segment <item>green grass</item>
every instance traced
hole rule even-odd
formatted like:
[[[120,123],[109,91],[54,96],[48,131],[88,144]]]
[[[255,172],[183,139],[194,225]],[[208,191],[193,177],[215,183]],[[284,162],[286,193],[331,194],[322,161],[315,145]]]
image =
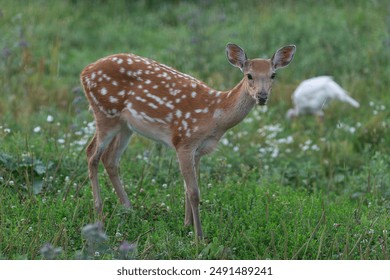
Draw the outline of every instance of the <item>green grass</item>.
[[[390,135],[389,131],[390,41],[388,17],[389,5],[384,1],[323,1],[248,1],[244,3],[233,1],[134,1],[73,1],[9,1],[0,8],[0,143],[0,259],[34,259],[49,258],[39,250],[47,243],[63,248],[56,258],[65,259],[85,258],[104,259],[123,258],[158,259],[389,259],[390,201]],[[297,45],[297,53],[291,65],[280,71],[267,108],[255,108],[245,120],[226,134],[217,151],[201,161],[201,217],[206,237],[204,242],[196,243],[192,228],[184,228],[184,189],[174,152],[138,136],[133,138],[121,161],[121,175],[133,206],[132,211],[121,208],[102,167],[100,173],[106,218],[103,232],[97,232],[108,239],[99,243],[86,233],[84,226],[96,222],[86,165],[85,147],[93,132],[92,118],[79,83],[79,73],[89,63],[111,53],[131,52],[153,58],[203,80],[216,89],[229,89],[239,80],[242,74],[225,60],[224,46],[228,41],[242,45],[250,58],[269,56],[279,47],[293,43]],[[285,119],[285,113],[291,105],[291,94],[300,81],[316,75],[331,75],[361,103],[359,110],[340,103],[332,103],[325,112],[325,120],[321,123],[309,116],[290,122]],[[123,255],[123,240],[135,245],[127,257]]]

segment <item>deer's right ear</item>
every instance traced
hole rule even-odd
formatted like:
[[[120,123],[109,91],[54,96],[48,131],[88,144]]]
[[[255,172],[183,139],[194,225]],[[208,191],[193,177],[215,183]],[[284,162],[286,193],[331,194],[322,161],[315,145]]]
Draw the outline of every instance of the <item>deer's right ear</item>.
[[[247,57],[243,49],[240,47],[238,45],[229,43],[226,47],[226,54],[229,62],[234,66],[240,68],[240,69],[242,72],[244,67],[246,60],[247,62]]]

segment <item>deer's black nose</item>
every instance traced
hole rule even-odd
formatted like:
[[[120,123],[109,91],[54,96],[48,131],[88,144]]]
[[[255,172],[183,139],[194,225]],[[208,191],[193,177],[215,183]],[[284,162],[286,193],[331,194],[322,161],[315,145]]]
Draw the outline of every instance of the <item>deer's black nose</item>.
[[[257,97],[257,103],[260,105],[265,105],[267,101],[268,97],[268,93],[266,92],[260,92],[260,93]]]

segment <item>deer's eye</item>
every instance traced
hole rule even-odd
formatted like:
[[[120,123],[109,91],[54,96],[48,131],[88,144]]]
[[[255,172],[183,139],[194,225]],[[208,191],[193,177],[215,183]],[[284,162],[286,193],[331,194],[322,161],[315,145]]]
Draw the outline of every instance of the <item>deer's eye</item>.
[[[251,74],[247,74],[248,81],[249,80],[253,80],[253,78]]]
[[[276,77],[276,73],[272,73],[271,78],[272,79],[274,79]]]

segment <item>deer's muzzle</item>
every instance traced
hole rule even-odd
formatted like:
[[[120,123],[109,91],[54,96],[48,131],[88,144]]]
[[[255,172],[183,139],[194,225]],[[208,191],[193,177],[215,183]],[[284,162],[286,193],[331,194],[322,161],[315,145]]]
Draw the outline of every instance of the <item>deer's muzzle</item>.
[[[261,93],[257,95],[257,104],[263,106],[261,105],[265,105],[267,101],[268,97],[268,93],[264,92],[261,92]]]

